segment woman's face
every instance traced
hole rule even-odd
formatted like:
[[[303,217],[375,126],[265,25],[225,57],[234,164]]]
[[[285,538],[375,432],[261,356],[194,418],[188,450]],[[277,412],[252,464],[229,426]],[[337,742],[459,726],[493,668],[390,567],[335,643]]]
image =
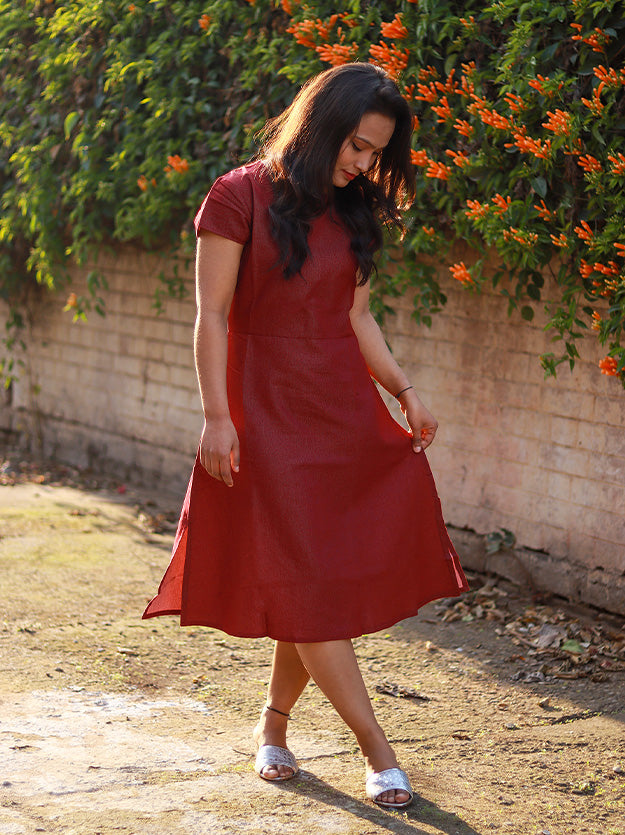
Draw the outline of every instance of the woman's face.
[[[346,138],[339,152],[335,166],[332,181],[335,187],[344,187],[359,174],[367,171],[372,167],[380,153],[390,140],[395,128],[395,119],[380,113],[371,112],[365,113],[355,131]]]

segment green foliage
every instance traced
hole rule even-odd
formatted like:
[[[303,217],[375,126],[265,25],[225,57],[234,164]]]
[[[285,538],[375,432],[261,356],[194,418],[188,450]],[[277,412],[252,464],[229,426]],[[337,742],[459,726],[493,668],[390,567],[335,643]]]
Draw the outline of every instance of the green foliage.
[[[423,268],[424,255],[443,259],[454,240],[465,239],[477,253],[474,265],[450,264],[451,273],[471,291],[478,291],[487,282],[498,287],[508,302],[508,310],[531,322],[538,301],[546,305],[549,329],[562,347],[559,354],[549,353],[540,358],[546,374],[553,375],[561,361],[573,367],[578,354],[575,342],[592,326],[610,353],[601,363],[602,372],[625,378],[625,349],[621,344],[625,314],[625,68],[625,9],[621,0],[553,2],[549,0],[466,0],[461,7],[450,0],[391,3],[345,4],[345,13],[336,17],[330,4],[321,2],[291,3],[294,35],[308,51],[333,64],[346,59],[375,60],[395,76],[418,117],[412,158],[420,173],[401,265],[385,289],[392,294],[410,285],[415,287],[415,319],[426,324],[444,302],[437,280]],[[492,267],[492,252],[499,257],[499,265]],[[555,291],[545,291],[545,276]],[[294,82],[304,78],[291,71]]]
[[[417,198],[407,217],[408,231],[394,269],[384,269],[381,290],[390,296],[415,288],[415,319],[427,325],[446,302],[431,261],[447,258],[453,239],[467,240],[477,254],[475,264],[450,264],[452,275],[475,293],[487,282],[499,288],[510,310],[531,322],[537,302],[545,305],[558,351],[541,357],[546,374],[554,374],[560,362],[576,363],[578,339],[592,326],[609,351],[601,370],[625,379],[625,349],[621,344],[625,314],[625,68],[625,17],[623,0],[466,0],[461,7],[450,0],[347,0],[339,5],[322,0],[217,0],[210,2],[58,0],[0,1],[0,117],[2,217],[0,221],[0,297],[18,302],[26,281],[63,287],[67,258],[83,263],[99,247],[126,241],[150,249],[192,249],[191,218],[214,177],[254,152],[254,134],[267,117],[279,112],[309,75],[346,60],[376,60],[395,76],[418,116],[413,160],[419,171]],[[68,307],[79,319],[89,307],[102,310],[105,278],[93,272],[85,298],[70,297]],[[176,278],[159,293],[180,292]],[[382,315],[385,307],[379,294],[375,309]]]
[[[235,0],[217,2],[140,0],[134,3],[96,0],[0,2],[0,85],[0,117],[2,217],[0,221],[0,299],[18,302],[24,283],[32,280],[51,288],[64,286],[68,259],[82,264],[99,247],[126,241],[150,249],[191,247],[191,219],[211,182],[228,167],[237,164],[255,129],[289,102],[293,86],[277,72],[280,61],[279,37],[292,41],[284,31],[288,18],[267,1],[255,8]],[[75,318],[81,318],[87,308],[102,310],[105,287],[101,275],[90,273],[87,296],[70,298]]]

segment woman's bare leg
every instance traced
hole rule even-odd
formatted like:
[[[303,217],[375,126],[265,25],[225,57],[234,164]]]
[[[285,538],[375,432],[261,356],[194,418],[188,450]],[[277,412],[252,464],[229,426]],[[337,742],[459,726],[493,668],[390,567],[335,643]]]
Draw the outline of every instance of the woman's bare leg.
[[[297,651],[305,667],[315,682],[330,701],[341,717],[354,733],[365,759],[367,774],[397,767],[397,761],[394,753],[375,717],[372,705],[365,687],[351,640],[340,640],[327,642],[296,644]],[[402,804],[410,799],[406,791],[392,790],[379,795],[382,801]]]
[[[275,645],[267,696],[267,704],[285,714],[289,714],[309,680],[309,675],[300,658],[294,644],[278,641]],[[258,746],[266,744],[286,747],[286,739],[287,717],[276,712],[264,709],[254,732],[254,738]],[[269,780],[292,775],[292,769],[284,765],[273,766],[269,765],[263,771],[263,776]]]

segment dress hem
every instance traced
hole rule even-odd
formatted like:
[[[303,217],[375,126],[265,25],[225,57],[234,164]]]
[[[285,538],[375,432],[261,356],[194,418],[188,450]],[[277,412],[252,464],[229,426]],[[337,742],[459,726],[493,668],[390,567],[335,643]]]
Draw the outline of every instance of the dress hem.
[[[180,615],[180,627],[202,627],[216,629],[232,637],[251,639],[264,638],[289,643],[313,643],[340,640],[349,640],[378,632],[391,627],[402,621],[417,615],[421,608],[431,602],[448,597],[458,597],[469,589],[467,584],[454,592],[429,598],[421,603],[415,608],[399,616],[395,616],[379,625],[339,634],[334,632],[318,637],[310,637],[310,635],[282,634],[255,631],[249,632],[240,630],[232,631],[215,622],[206,621],[194,618],[187,621],[181,616],[180,610],[163,610],[143,615],[142,620],[167,615]]]

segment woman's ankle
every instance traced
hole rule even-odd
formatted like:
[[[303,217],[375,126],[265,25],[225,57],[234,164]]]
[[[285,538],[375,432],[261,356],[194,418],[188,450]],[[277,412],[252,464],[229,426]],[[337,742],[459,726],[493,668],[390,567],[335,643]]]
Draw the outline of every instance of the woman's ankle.
[[[398,765],[396,756],[382,729],[378,727],[377,733],[372,730],[358,736],[357,740],[365,762],[368,771],[380,771],[395,767]]]

